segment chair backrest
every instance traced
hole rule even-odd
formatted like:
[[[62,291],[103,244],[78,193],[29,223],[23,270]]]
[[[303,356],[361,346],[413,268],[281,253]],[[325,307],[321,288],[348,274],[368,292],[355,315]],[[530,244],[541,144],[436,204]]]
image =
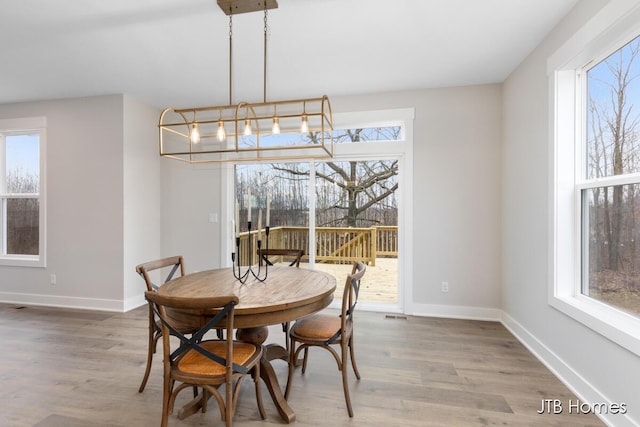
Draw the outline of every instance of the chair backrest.
[[[144,263],[136,266],[136,271],[142,276],[145,281],[148,291],[156,290],[163,284],[174,278],[174,276],[179,269],[181,276],[185,275],[184,261],[182,256],[173,256]],[[154,283],[150,276],[150,272],[161,269],[168,269],[168,271],[162,280],[159,284]]]
[[[345,283],[342,300],[341,319],[341,329],[327,341],[330,344],[337,341],[340,339],[344,339],[347,325],[352,322],[353,313],[354,313],[358,298],[362,278],[366,271],[366,266],[363,262],[357,261],[353,265],[351,274],[347,276]]]
[[[233,351],[234,307],[239,301],[238,297],[234,295],[214,297],[186,297],[164,296],[155,291],[145,291],[145,297],[153,307],[156,315],[160,319],[163,336],[163,350],[165,362],[173,363],[179,357],[189,350],[194,350],[216,363],[226,367],[227,375],[231,375],[235,372],[248,373],[246,368],[233,363]],[[212,316],[203,326],[188,337],[183,334],[173,326],[175,322],[171,315],[171,309],[201,311],[218,311],[218,313]],[[210,352],[201,345],[205,334],[216,327],[224,327],[226,331],[226,354],[225,358]],[[178,337],[177,341],[170,340],[170,336]]]
[[[291,260],[289,265],[299,267],[301,259],[304,254],[304,250],[300,249],[280,249],[282,248],[274,249],[261,249],[260,252],[261,256],[259,260],[261,266],[264,260],[268,266],[273,265],[269,259],[269,256],[281,256]]]

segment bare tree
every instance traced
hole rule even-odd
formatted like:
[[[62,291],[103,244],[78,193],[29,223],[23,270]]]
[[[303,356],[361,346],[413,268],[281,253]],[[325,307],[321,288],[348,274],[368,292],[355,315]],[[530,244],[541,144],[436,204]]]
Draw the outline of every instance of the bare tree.
[[[590,98],[588,107],[590,132],[590,139],[588,143],[589,178],[598,178],[638,171],[638,129],[639,117],[634,106],[630,87],[638,77],[636,60],[640,52],[640,42],[636,40],[606,59],[603,63],[607,74],[603,77],[593,77],[592,81],[601,85],[609,96],[598,99],[595,95]],[[603,269],[605,260],[600,254],[607,253],[606,268],[618,271],[624,258],[621,252],[627,242],[622,241],[623,234],[633,236],[638,232],[629,228],[635,228],[635,224],[625,224],[625,216],[636,217],[635,208],[635,192],[622,185],[594,189],[593,200],[594,220],[600,223],[595,236],[598,257],[595,261],[598,270]],[[624,213],[630,209],[628,215]]]
[[[7,252],[11,254],[30,255],[38,254],[39,246],[39,200],[37,197],[39,190],[39,180],[37,175],[30,174],[19,168],[8,171],[6,183],[8,193],[21,196],[8,197],[6,203],[7,227]],[[25,195],[35,195],[35,197],[29,197]]]
[[[318,162],[316,169],[316,224],[320,226],[350,226],[397,225],[397,209],[396,192],[398,188],[398,160],[374,160],[341,162],[337,161]],[[236,181],[236,194],[240,195],[241,217],[246,211],[246,202],[244,198],[247,188],[252,188],[252,206],[265,208],[268,193],[271,198],[270,212],[271,218],[271,226],[286,225],[308,226],[309,203],[308,194],[309,169],[308,162],[294,162],[265,165],[249,165],[237,166]],[[384,127],[380,128],[350,129],[334,133],[335,144],[348,143],[364,143],[368,140],[398,140],[400,133],[400,127]],[[309,144],[319,144],[319,135],[315,133],[308,133],[304,135]],[[241,226],[246,222],[245,218],[241,218]]]
[[[316,171],[316,177],[322,181],[324,186],[333,190],[325,193],[327,196],[321,208],[324,212],[317,216],[318,224],[322,226],[348,226],[352,227],[383,223],[382,216],[377,217],[364,215],[373,207],[377,207],[380,214],[385,210],[384,201],[393,196],[398,188],[398,183],[396,177],[398,173],[398,160],[385,161],[377,160],[373,161],[325,162]],[[335,136],[336,143],[350,142],[355,143],[367,141],[365,129],[349,129]],[[308,176],[310,171],[286,165],[273,165],[274,169],[281,172],[283,176],[297,177]],[[373,132],[388,132],[387,139],[397,139],[399,128],[374,128]],[[307,136],[312,144],[319,144],[319,134],[310,132]]]

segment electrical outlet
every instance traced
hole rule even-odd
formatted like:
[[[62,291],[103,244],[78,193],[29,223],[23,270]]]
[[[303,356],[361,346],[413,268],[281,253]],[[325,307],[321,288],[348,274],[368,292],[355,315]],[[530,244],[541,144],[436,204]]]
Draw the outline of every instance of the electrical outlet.
[[[50,274],[50,285],[55,285],[57,281],[56,275],[54,274]]]
[[[441,286],[441,290],[444,294],[445,293],[449,292],[449,283],[447,282],[442,282]]]

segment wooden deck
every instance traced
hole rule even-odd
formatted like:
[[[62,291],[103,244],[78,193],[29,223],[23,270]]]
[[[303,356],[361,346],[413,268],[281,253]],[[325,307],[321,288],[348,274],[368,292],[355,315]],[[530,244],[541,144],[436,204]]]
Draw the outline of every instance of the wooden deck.
[[[355,261],[362,261],[371,266],[375,266],[377,260],[383,257],[398,257],[398,226],[378,226],[365,228],[345,227],[316,227],[312,239],[314,244],[315,258],[316,262],[342,264],[351,264]],[[299,249],[304,251],[303,259],[308,259],[310,248],[310,233],[308,227],[299,227],[287,226],[270,228],[268,243],[268,248]],[[239,260],[244,265],[257,263],[257,241],[261,240],[263,245],[266,245],[265,228],[239,234],[240,250]]]
[[[344,281],[350,272],[354,261],[364,261],[368,266],[360,293],[360,301],[385,304],[397,304],[398,270],[398,226],[378,226],[365,228],[341,227],[315,227],[315,268],[333,274],[337,279],[336,300],[341,298]],[[309,242],[309,227],[270,227],[269,248],[301,249],[305,253],[300,268],[309,268],[308,260]],[[265,239],[265,229],[258,231],[240,233],[240,255],[243,265],[257,263],[257,239]]]
[[[359,300],[363,302],[368,302],[388,304],[397,304],[398,286],[398,258],[377,258],[374,265],[367,266],[367,270],[363,278],[359,296]],[[337,280],[337,286],[335,297],[337,299],[341,298],[343,288],[347,275],[351,273],[352,264],[338,264],[316,263],[315,268],[319,270],[327,272],[335,276]],[[299,268],[308,268],[308,264],[301,263]]]

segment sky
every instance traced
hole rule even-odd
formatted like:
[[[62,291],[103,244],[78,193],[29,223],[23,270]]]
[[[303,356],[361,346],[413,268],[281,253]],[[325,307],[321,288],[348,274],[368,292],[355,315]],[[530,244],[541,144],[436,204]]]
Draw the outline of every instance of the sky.
[[[8,135],[5,137],[6,149],[7,174],[14,170],[21,170],[27,175],[31,174],[38,175],[39,171],[39,134],[28,134],[26,135]]]

